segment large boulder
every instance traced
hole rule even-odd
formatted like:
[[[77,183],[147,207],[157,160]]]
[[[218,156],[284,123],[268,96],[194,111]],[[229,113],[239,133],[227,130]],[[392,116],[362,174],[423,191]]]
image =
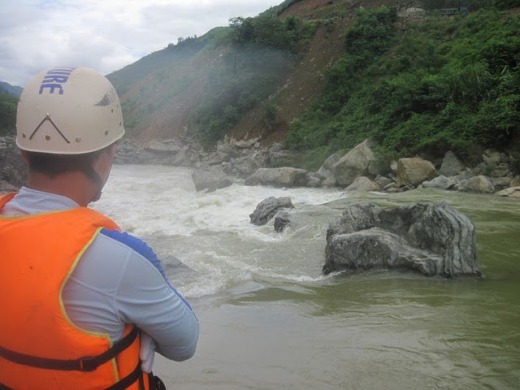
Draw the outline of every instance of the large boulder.
[[[516,186],[518,187],[511,187],[498,192],[496,194],[500,196],[508,197],[513,198],[520,199],[520,186]]]
[[[456,180],[451,177],[447,177],[443,175],[441,175],[431,180],[422,182],[422,186],[425,188],[435,188],[439,189],[448,190],[453,189],[456,185],[457,184]]]
[[[364,176],[359,176],[361,177],[356,178],[353,183],[348,186],[344,191],[347,192],[361,192],[380,191],[381,187],[378,183]]]
[[[398,160],[397,167],[397,175],[399,184],[404,185],[411,184],[409,185],[417,186],[423,182],[434,178],[437,174],[434,165],[429,161],[419,158],[402,158]]]
[[[370,140],[367,140],[356,146],[341,158],[333,165],[335,178],[338,186],[348,186],[353,183],[356,178],[360,176],[368,175],[371,164],[376,164],[376,157],[372,149],[372,144]]]
[[[261,168],[259,169],[245,180],[245,185],[262,185],[278,187],[288,187],[307,186],[308,172],[307,170],[289,167],[281,167],[279,168]]]
[[[446,152],[439,170],[439,175],[442,175],[448,177],[457,175],[462,172],[465,168],[464,164],[462,163],[452,151]]]
[[[156,153],[175,154],[179,152],[183,148],[178,145],[174,139],[168,140],[160,140],[154,139],[146,146],[145,150]]]
[[[480,270],[477,258],[475,227],[468,217],[446,204],[418,203],[411,206],[404,206],[388,209],[384,209],[372,204],[363,204],[349,206],[338,221],[327,230],[326,261],[323,269],[324,273],[342,270],[364,270],[376,268],[411,269],[428,276],[439,275],[446,277],[461,275],[469,275],[480,276]]]
[[[325,186],[336,186],[335,170],[334,165],[340,160],[343,155],[341,152],[336,152],[327,158],[326,160],[318,170],[316,174],[322,178]]]
[[[220,166],[205,166],[195,170],[192,174],[192,179],[194,183],[196,191],[200,191],[205,190],[212,191],[229,186],[233,183],[227,176]]]
[[[466,180],[462,180],[458,185],[456,190],[464,192],[487,193],[492,193],[495,191],[493,182],[487,176],[481,175],[473,176]]]
[[[252,214],[250,214],[250,222],[255,225],[264,225],[272,219],[279,211],[283,209],[294,208],[290,198],[288,197],[283,197],[277,198],[273,197],[269,197],[260,202]],[[275,229],[280,232],[283,228],[281,230]]]

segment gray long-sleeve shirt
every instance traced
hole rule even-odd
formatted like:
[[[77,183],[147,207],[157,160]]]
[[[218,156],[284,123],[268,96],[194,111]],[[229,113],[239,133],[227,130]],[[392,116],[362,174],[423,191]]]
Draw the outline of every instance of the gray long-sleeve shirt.
[[[108,334],[114,343],[122,338],[126,324],[136,324],[143,332],[141,351],[142,369],[147,372],[151,371],[155,350],[167,358],[173,360],[180,361],[190,358],[195,352],[199,331],[198,321],[190,306],[176,290],[168,283],[159,261],[152,250],[141,240],[126,233],[103,229],[85,252],[64,288],[63,293],[64,306],[72,322],[79,327],[89,331]],[[34,214],[80,207],[72,200],[62,196],[38,191],[22,187],[18,194],[1,210],[2,215],[9,216]]]

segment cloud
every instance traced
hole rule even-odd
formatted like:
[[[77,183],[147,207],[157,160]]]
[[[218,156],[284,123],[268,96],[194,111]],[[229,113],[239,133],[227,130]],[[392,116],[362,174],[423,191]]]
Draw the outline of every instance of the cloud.
[[[170,43],[176,43],[179,37],[201,36],[216,26],[228,26],[230,18],[238,16],[253,16],[275,5],[280,4],[281,0],[201,0],[194,2],[179,0],[35,0],[0,1],[0,14],[2,18],[0,25],[0,80],[22,86],[35,74],[44,68],[57,65],[85,65],[107,74],[136,61],[149,53],[162,49]]]

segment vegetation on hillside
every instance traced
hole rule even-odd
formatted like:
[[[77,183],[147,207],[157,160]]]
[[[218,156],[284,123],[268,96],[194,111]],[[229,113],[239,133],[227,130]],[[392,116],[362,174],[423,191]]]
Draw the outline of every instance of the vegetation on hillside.
[[[235,125],[242,116],[258,103],[264,101],[272,92],[281,79],[291,68],[307,41],[312,35],[312,27],[299,19],[294,17],[283,20],[268,16],[253,18],[234,18],[230,20],[230,48],[222,55],[220,66],[212,68],[209,77],[209,83],[197,109],[191,116],[191,124],[196,130],[203,145],[211,146],[224,137],[227,131]],[[264,103],[266,126],[276,126],[275,108],[268,103]]]
[[[329,152],[351,147],[368,137],[378,141],[382,152],[389,156],[428,153],[438,155],[450,149],[468,157],[475,147],[494,147],[503,149],[520,136],[520,18],[492,8],[481,9],[466,16],[445,17],[433,13],[423,20],[401,24],[391,9],[383,7],[375,10],[359,9],[355,23],[345,36],[345,55],[328,73],[329,84],[325,92],[304,117],[292,124],[287,141],[291,147],[300,150],[325,149]]]
[[[14,96],[2,93],[0,93],[0,136],[10,134],[14,134],[15,130],[16,118],[16,109],[18,101],[18,98]]]
[[[197,136],[206,147],[213,146],[227,135],[252,138],[263,134],[265,142],[284,140],[288,126],[287,146],[303,152],[307,170],[317,168],[333,151],[349,148],[368,137],[377,140],[382,153],[389,157],[429,153],[438,157],[450,148],[463,157],[476,156],[483,147],[503,149],[520,142],[520,94],[519,89],[520,17],[511,9],[519,0],[465,0],[463,4],[470,12],[450,12],[451,16],[444,16],[440,9],[461,6],[460,0],[424,0],[425,14],[421,17],[399,18],[396,7],[378,8],[386,0],[368,0],[355,3],[367,6],[358,9],[353,18],[354,3],[347,0],[323,1],[287,0],[254,18],[232,18],[228,27],[217,28],[200,37],[182,38],[177,42],[109,76],[122,98],[126,126],[131,135],[146,141],[155,137]],[[340,61],[337,48],[343,39],[344,50]],[[314,61],[322,54],[329,61]],[[320,75],[309,82],[305,75]],[[419,6],[418,0],[410,5]]]

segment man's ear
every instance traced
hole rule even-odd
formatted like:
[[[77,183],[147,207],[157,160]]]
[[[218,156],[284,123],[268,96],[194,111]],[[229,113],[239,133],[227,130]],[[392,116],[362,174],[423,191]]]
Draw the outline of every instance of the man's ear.
[[[25,165],[28,166],[29,164],[29,156],[28,152],[24,150],[20,150],[21,155]]]

